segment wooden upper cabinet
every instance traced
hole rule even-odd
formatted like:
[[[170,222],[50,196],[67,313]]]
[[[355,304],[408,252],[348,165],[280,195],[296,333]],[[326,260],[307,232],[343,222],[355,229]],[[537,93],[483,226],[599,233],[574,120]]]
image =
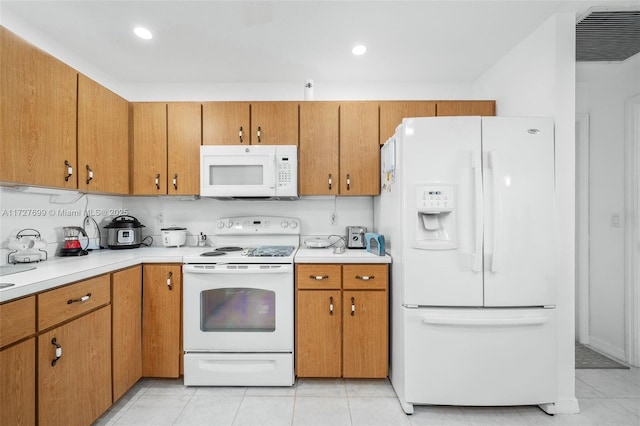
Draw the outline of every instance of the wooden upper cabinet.
[[[495,116],[496,112],[496,105],[495,101],[489,101],[482,100],[478,101],[438,101],[436,108],[436,116]]]
[[[313,102],[300,103],[300,138],[299,161],[299,195],[338,195],[339,191],[339,102]]]
[[[167,138],[167,177],[168,181],[167,194],[172,195],[191,195],[200,193],[200,149],[202,137],[201,103],[168,103],[167,108],[168,131]]]
[[[166,103],[132,103],[130,109],[131,116],[130,121],[132,142],[131,147],[131,193],[138,195],[159,195],[167,193],[167,109]]]
[[[380,191],[380,153],[378,129],[378,105],[373,102],[342,102],[340,108],[340,195],[377,195]]]
[[[202,141],[203,145],[223,145],[250,144],[251,135],[250,122],[250,103],[246,102],[207,102],[202,104],[202,133],[203,137]]]
[[[77,188],[76,136],[77,72],[65,64],[28,43],[3,27],[0,27],[0,128],[0,181],[73,189]],[[73,175],[68,177],[68,169],[73,167]]]
[[[260,144],[273,145],[298,145],[298,102],[255,102],[251,104],[251,144],[256,145]]]
[[[432,117],[436,115],[436,102],[432,101],[385,101],[379,103],[380,113],[380,134],[379,143],[384,144],[395,132],[396,128],[401,122],[403,118],[412,117]]]
[[[85,191],[129,194],[128,102],[124,99],[80,73],[78,80],[78,188]]]

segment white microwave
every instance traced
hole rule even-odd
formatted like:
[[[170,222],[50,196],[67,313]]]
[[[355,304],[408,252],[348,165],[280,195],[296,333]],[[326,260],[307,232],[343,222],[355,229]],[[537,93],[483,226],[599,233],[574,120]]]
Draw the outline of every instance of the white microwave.
[[[200,158],[201,176],[200,195],[205,197],[226,198],[258,198],[289,199],[297,198],[297,178],[298,174],[297,161],[297,145],[258,145],[254,146],[232,145],[207,145],[200,147]]]

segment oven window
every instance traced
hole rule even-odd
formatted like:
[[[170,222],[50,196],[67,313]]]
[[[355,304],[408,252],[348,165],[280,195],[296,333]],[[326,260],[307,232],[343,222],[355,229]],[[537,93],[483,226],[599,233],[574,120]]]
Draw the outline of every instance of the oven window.
[[[219,185],[223,186],[230,185],[263,185],[263,175],[264,177],[263,165],[211,165],[209,168],[209,185]]]
[[[214,289],[201,292],[201,306],[200,313],[201,331],[206,332],[275,332],[275,292],[266,290],[250,288],[224,288],[222,289]]]

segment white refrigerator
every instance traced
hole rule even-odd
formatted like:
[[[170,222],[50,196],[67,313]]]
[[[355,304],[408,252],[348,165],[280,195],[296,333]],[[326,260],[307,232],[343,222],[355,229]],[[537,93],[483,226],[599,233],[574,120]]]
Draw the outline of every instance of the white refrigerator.
[[[391,352],[390,379],[405,412],[412,413],[414,404],[469,405],[538,405],[551,413],[556,396],[556,330],[553,241],[554,191],[554,131],[552,119],[542,118],[480,117],[432,117],[428,118],[406,118],[381,149],[381,195],[374,199],[375,230],[385,236],[387,253],[391,255]]]

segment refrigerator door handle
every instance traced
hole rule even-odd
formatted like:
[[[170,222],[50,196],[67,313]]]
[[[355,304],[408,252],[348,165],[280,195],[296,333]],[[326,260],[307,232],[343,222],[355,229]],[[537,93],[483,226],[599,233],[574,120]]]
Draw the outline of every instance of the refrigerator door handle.
[[[493,249],[490,266],[490,272],[497,272],[499,269],[500,244],[502,232],[502,203],[499,178],[498,157],[495,150],[488,151],[488,168],[492,170],[492,174],[493,198],[494,202],[493,209],[493,234],[492,238],[493,242]]]
[[[482,248],[483,220],[483,205],[482,182],[482,167],[480,163],[480,156],[473,152],[472,153],[472,165],[474,176],[474,188],[475,192],[474,196],[475,200],[475,232],[474,251],[472,255],[472,270],[475,272],[482,272]]]
[[[436,316],[429,316],[423,315],[421,318],[421,323],[429,325],[458,326],[477,326],[481,327],[490,326],[504,326],[515,325],[519,326],[524,325],[539,325],[547,323],[548,318],[544,316],[534,317],[515,317],[493,318],[470,318],[458,317]]]

